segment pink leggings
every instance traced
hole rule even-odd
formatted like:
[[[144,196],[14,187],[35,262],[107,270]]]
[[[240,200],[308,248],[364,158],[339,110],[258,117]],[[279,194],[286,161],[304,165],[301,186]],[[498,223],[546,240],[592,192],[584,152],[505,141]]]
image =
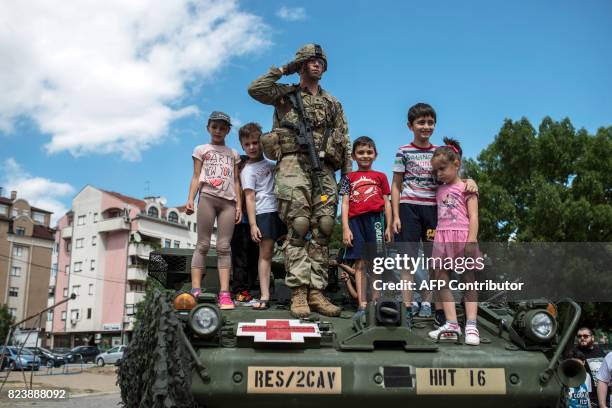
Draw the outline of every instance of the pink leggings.
[[[199,196],[197,219],[197,244],[192,259],[192,268],[204,270],[205,266],[205,258],[210,247],[210,240],[213,230],[215,219],[217,220],[217,236],[216,247],[218,268],[231,268],[231,251],[230,244],[233,233],[235,222],[236,203],[232,201],[204,193]]]

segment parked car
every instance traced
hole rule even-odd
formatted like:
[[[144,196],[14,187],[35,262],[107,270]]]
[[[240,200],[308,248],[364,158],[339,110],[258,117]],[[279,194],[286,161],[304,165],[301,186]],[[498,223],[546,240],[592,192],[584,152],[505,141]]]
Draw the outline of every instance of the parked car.
[[[49,367],[59,367],[65,364],[65,359],[63,355],[56,354],[45,348],[41,347],[27,347],[33,354],[39,357],[41,365]]]
[[[8,367],[12,370],[18,369],[16,370],[28,369],[38,371],[40,367],[40,359],[29,350],[25,348],[19,349],[19,347],[11,346],[7,347],[3,347],[0,356],[2,363],[1,369]]]
[[[74,348],[68,353],[64,356],[65,360],[69,363],[91,362],[95,362],[95,358],[101,353],[97,346],[79,346]]]
[[[110,349],[107,351],[102,353],[97,356],[95,361],[98,367],[102,367],[106,364],[111,364],[115,363],[123,357],[123,354],[126,347],[125,345],[121,345]]]
[[[60,355],[64,355],[70,352],[72,350],[69,348],[61,347],[57,347],[50,350],[55,354]]]

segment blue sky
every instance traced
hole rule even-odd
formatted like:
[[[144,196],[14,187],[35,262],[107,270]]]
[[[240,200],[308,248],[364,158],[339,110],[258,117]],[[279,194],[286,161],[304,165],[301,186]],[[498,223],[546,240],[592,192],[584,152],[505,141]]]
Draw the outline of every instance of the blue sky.
[[[58,32],[47,41],[56,41],[52,52],[32,45],[30,35],[16,28],[0,30],[0,52],[13,57],[0,64],[0,92],[10,96],[0,100],[0,187],[20,189],[29,199],[58,211],[68,208],[73,195],[87,184],[141,198],[147,194],[167,196],[169,206],[185,203],[192,164],[190,156],[194,146],[208,141],[203,125],[210,110],[224,110],[240,123],[259,121],[266,130],[271,127],[272,107],[258,104],[245,92],[249,83],[273,65],[287,63],[302,44],[315,41],[323,46],[329,57],[329,68],[321,84],[343,103],[352,139],[365,134],[377,140],[379,157],[374,167],[389,174],[396,147],[411,141],[405,122],[407,107],[417,102],[429,102],[439,113],[434,143],[449,135],[462,141],[466,156],[473,157],[491,142],[505,119],[527,117],[536,128],[546,114],[557,120],[568,116],[576,128],[584,127],[593,134],[599,126],[612,126],[612,105],[609,94],[612,87],[612,56],[610,52],[612,5],[609,1],[574,2],[566,1],[458,2],[374,1],[189,1],[186,7],[200,6],[198,22],[164,19],[173,13],[152,7],[144,20],[135,12],[129,23],[137,27],[150,25],[156,29],[137,51],[147,54],[151,41],[165,41],[160,34],[190,24],[201,26],[213,12],[218,20],[210,25],[213,34],[193,39],[187,35],[164,44],[167,54],[184,64],[164,63],[162,58],[146,58],[151,78],[138,70],[121,78],[132,58],[119,65],[126,53],[115,53],[135,38],[120,30],[91,35],[80,21],[66,20],[65,14],[43,10],[36,16],[36,1],[28,5],[39,22],[49,19]],[[111,8],[103,12],[86,8],[82,15],[124,16],[129,13]],[[239,149],[235,131],[227,139],[228,145]],[[2,10],[1,15],[20,15],[19,10]],[[85,30],[81,41],[71,40],[80,30]],[[204,47],[192,53],[184,50],[194,45]],[[284,79],[296,83],[296,76]]]

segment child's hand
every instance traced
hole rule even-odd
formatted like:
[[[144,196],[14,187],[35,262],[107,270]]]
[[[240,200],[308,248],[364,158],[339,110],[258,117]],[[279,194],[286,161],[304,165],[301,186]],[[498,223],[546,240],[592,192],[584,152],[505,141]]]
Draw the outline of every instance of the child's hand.
[[[475,259],[477,255],[477,251],[478,245],[477,247],[477,242],[473,241],[471,242],[467,242],[465,246],[464,253],[466,258],[470,258]]]
[[[388,242],[392,242],[393,234],[390,226],[386,226],[384,234],[385,238],[385,242],[390,243]]]
[[[392,229],[394,234],[399,234],[401,230],[401,222],[399,218],[400,217],[393,219]]]
[[[352,247],[353,234],[349,228],[345,228],[347,229],[343,229],[343,243],[345,246]]]
[[[251,237],[254,242],[259,243],[261,242],[262,236],[262,235],[257,225],[253,225],[250,229],[251,233]]]
[[[242,209],[238,207],[236,208],[235,217],[235,224],[239,224],[241,222],[242,218]]]
[[[478,187],[476,183],[473,179],[467,179],[466,182],[466,186],[465,191],[469,193],[478,193]]]
[[[347,272],[343,271],[342,273],[341,271],[340,279],[344,282],[345,282],[349,280],[349,276]]]
[[[194,213],[194,202],[193,200],[189,200],[185,205],[185,211],[187,215],[190,215]]]

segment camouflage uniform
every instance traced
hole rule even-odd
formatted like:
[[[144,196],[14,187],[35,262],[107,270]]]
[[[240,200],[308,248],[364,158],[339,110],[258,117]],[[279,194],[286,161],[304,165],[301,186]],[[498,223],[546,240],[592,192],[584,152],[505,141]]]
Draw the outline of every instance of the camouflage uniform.
[[[288,225],[289,235],[284,248],[287,272],[286,283],[289,288],[305,287],[322,290],[327,284],[328,240],[335,221],[338,198],[335,171],[340,169],[344,175],[352,170],[352,166],[348,128],[341,104],[337,99],[321,88],[315,96],[306,89],[301,90],[305,114],[313,126],[313,138],[318,152],[325,151],[336,155],[335,164],[326,158],[322,162],[324,169],[321,181],[324,192],[328,197],[327,202],[323,203],[313,178],[306,150],[298,146],[295,133],[288,124],[298,124],[298,114],[286,96],[298,89],[298,85],[276,84],[283,74],[279,68],[271,67],[269,72],[252,82],[248,90],[249,94],[258,101],[275,107],[273,127],[279,149],[275,157],[270,157],[270,153],[266,152],[270,159],[278,160],[275,172],[275,192],[277,196],[280,217]],[[296,219],[303,223],[308,220],[305,237],[301,235],[294,224]],[[326,223],[321,229],[320,221]]]

